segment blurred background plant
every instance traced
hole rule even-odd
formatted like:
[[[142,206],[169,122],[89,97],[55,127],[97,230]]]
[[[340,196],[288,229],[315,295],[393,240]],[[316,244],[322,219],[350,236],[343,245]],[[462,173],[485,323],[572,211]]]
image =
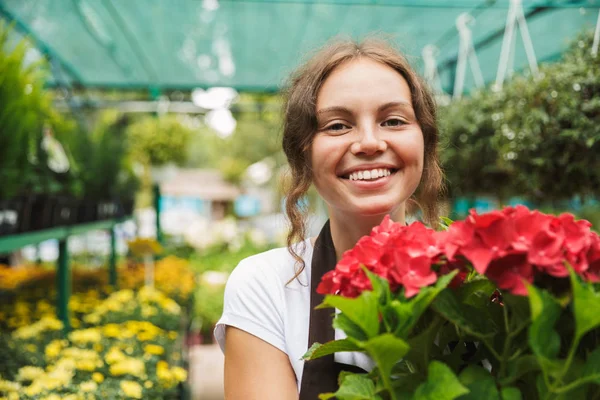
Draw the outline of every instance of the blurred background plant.
[[[471,198],[471,206],[476,196],[493,196],[500,204],[507,204],[515,197],[534,206],[557,212],[569,209],[588,216],[600,193],[600,161],[596,156],[600,151],[600,58],[592,56],[590,50],[594,32],[585,32],[575,39],[560,61],[541,65],[538,78],[527,73],[516,75],[499,90],[492,86],[473,92],[471,96],[451,103],[440,110],[440,129],[444,143],[441,155],[447,178],[451,202],[461,197]]]

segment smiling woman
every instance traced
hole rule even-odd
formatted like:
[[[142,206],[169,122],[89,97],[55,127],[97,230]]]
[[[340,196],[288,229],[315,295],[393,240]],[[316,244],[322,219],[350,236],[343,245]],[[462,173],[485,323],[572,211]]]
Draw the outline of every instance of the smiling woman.
[[[332,269],[345,251],[353,247],[360,237],[366,235],[389,214],[394,221],[405,223],[405,215],[420,206],[425,222],[435,225],[438,215],[437,199],[442,186],[442,176],[437,157],[438,132],[435,122],[435,106],[431,95],[403,56],[385,41],[369,40],[359,44],[347,41],[332,43],[321,50],[291,77],[285,108],[283,146],[291,169],[292,185],[288,188],[286,210],[291,223],[287,247],[256,255],[241,262],[232,274],[226,287],[224,312],[214,334],[225,352],[225,390],[227,399],[316,399],[319,393],[336,390],[338,374],[342,371],[370,370],[374,364],[365,354],[354,352],[340,353],[305,363],[302,358],[311,344],[342,338],[343,331],[331,329],[332,315],[326,310],[314,310],[323,298],[314,291],[322,275]],[[306,238],[305,217],[297,202],[313,183],[326,204],[330,219],[316,239]]]

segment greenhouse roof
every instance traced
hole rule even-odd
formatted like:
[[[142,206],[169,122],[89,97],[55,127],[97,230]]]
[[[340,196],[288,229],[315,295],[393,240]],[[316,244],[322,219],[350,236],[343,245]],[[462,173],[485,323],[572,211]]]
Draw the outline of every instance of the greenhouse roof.
[[[374,32],[389,35],[407,53],[423,72],[422,51],[427,44],[438,48],[437,65],[443,86],[448,90],[453,86],[460,36],[456,27],[456,18],[464,12],[475,18],[471,25],[472,37],[485,82],[492,81],[496,76],[510,0],[174,0],[0,0],[0,16],[15,23],[18,31],[32,38],[40,51],[52,61],[55,85],[71,84],[108,89],[191,89],[199,87],[228,86],[243,91],[275,91],[280,88],[286,76],[308,52],[335,36],[344,35],[359,39]],[[521,0],[537,61],[556,59],[580,30],[595,27],[600,0]],[[517,36],[514,57],[515,70],[528,66],[521,36]],[[466,75],[466,88],[475,84],[471,74]]]

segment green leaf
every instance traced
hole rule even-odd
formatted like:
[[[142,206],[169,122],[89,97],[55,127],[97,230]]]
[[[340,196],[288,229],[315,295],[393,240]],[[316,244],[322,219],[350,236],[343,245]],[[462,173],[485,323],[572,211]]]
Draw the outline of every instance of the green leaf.
[[[491,337],[498,331],[493,321],[486,312],[470,305],[460,303],[452,291],[446,289],[439,294],[432,305],[435,310],[445,318],[469,334],[479,338]]]
[[[311,360],[325,356],[331,354],[338,352],[351,351],[359,351],[362,349],[355,343],[357,342],[349,338],[345,338],[347,339],[336,340],[325,343],[326,344],[315,343],[309,348],[307,352],[302,358],[305,360]]]
[[[503,388],[501,391],[501,399],[504,400],[522,400],[521,392],[517,388],[511,387],[507,387],[509,388]]]
[[[395,325],[394,334],[399,337],[404,338],[408,337],[413,327],[417,323],[424,312],[428,309],[430,305],[441,292],[446,288],[458,271],[454,271],[439,278],[435,286],[422,288],[420,292],[413,298],[406,300],[393,300],[384,310],[384,317],[389,318],[391,313],[394,317],[393,325]]]
[[[529,328],[529,343],[533,352],[538,358],[543,369],[547,370],[550,363],[557,355],[560,349],[560,335],[554,330],[554,326],[561,313],[561,308],[557,301],[546,291],[538,289],[533,286],[528,287],[532,319],[532,322]]]
[[[335,329],[340,329],[345,332],[348,337],[360,341],[365,341],[369,339],[367,335],[361,327],[353,322],[344,314],[338,313],[335,317],[332,324]]]
[[[600,326],[600,313],[597,311],[600,310],[600,293],[595,292],[593,285],[585,283],[581,283],[572,268],[570,271],[573,296],[573,304],[576,327],[576,340],[580,339],[589,331],[599,326]]]
[[[469,389],[462,385],[460,381],[449,367],[442,363],[437,361],[432,361],[429,366],[428,371],[427,381],[421,384],[416,391],[413,400],[454,400],[465,394],[469,393]]]
[[[441,217],[440,218],[440,226],[442,229],[447,230],[454,221],[447,217],[443,216]]]
[[[342,383],[339,388],[335,393],[320,394],[319,399],[326,400],[333,398],[340,400],[376,400],[382,398],[376,394],[373,381],[363,374],[349,374],[343,378]]]
[[[379,330],[378,298],[376,294],[370,291],[366,291],[356,298],[349,298],[331,295],[326,296],[324,302],[318,307],[323,308],[327,306],[333,307],[338,309],[351,321],[360,327],[369,338],[376,336]]]
[[[600,348],[595,349],[588,357],[585,364],[583,372],[580,379],[585,379],[594,382],[600,386]]]
[[[430,323],[428,327],[417,335],[411,337],[407,341],[410,347],[409,353],[405,356],[405,360],[409,361],[418,372],[425,372],[427,368],[430,359],[433,358],[437,359],[442,355],[441,347],[439,347],[435,341],[435,337],[439,334],[441,338],[443,334],[440,328],[441,323],[445,322],[442,318],[437,318],[434,322]]]
[[[465,303],[475,305],[481,303],[481,298],[483,298],[486,304],[490,304],[490,298],[496,289],[496,286],[490,281],[486,279],[477,279],[464,284],[459,287],[457,291],[457,297],[461,303]]]
[[[519,296],[508,293],[503,293],[503,299],[504,305],[508,307],[511,329],[514,330],[524,326],[529,325],[531,318],[530,303],[527,296]]]
[[[373,291],[377,296],[381,304],[385,304],[391,302],[391,293],[388,281],[382,277],[368,270],[367,268],[363,267],[363,268],[373,287]]]
[[[483,399],[490,400],[500,400],[499,395],[494,378],[490,374],[487,370],[479,366],[471,365],[461,372],[459,376],[460,381],[470,392],[458,398],[461,400],[479,400]]]
[[[513,360],[509,361],[507,367],[507,375],[501,382],[502,386],[511,384],[520,378],[524,375],[528,373],[540,370],[540,366],[538,361],[536,357],[532,355],[525,355]]]
[[[377,336],[360,346],[363,348],[375,362],[381,374],[387,376],[391,374],[391,371],[395,364],[401,360],[408,352],[410,348],[408,344],[403,340],[394,336],[393,334],[388,333]]]

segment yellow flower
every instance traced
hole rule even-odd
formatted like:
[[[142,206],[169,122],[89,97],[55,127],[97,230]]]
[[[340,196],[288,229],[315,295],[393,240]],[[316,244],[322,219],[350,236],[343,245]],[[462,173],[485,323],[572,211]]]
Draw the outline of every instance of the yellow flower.
[[[172,373],[174,377],[177,381],[182,382],[186,381],[187,377],[187,371],[184,369],[180,367],[173,367],[171,370]]]
[[[25,366],[20,368],[17,375],[17,381],[21,382],[26,381],[33,381],[46,373],[42,368],[31,366]]]
[[[138,382],[125,380],[120,382],[120,385],[121,389],[127,397],[137,399],[141,399],[142,397],[142,386],[137,383]]]
[[[84,321],[90,324],[96,324],[100,323],[101,319],[101,317],[97,314],[89,314],[84,317]]]
[[[57,394],[51,394],[48,396],[44,397],[44,400],[62,400],[60,396]]]
[[[100,383],[102,383],[104,381],[104,377],[101,373],[97,372],[95,372],[92,374],[92,378],[95,382]]]
[[[121,328],[116,324],[108,324],[103,327],[103,332],[106,337],[118,338],[120,335]]]
[[[96,370],[97,364],[95,360],[87,360],[83,359],[85,360],[77,360],[76,363],[76,367],[78,370],[91,372]]]
[[[51,359],[57,357],[60,353],[63,347],[63,344],[61,340],[54,340],[46,346],[45,353],[46,357]]]
[[[34,344],[27,344],[25,347],[26,350],[32,353],[34,353],[38,350],[36,345]]]
[[[105,357],[105,361],[109,364],[113,364],[125,359],[126,357],[119,349],[115,347],[111,347],[111,348]]]
[[[96,382],[92,381],[88,381],[80,384],[80,389],[84,392],[94,392],[97,390],[98,386]]]
[[[141,311],[144,318],[148,318],[150,317],[158,314],[158,310],[154,307],[146,305],[142,305]]]
[[[91,328],[87,329],[78,330],[74,331],[69,334],[69,338],[76,344],[97,343],[101,341],[102,337],[100,331],[96,328]]]
[[[149,380],[147,380],[146,382],[145,380],[144,386],[145,388],[149,389],[153,387],[153,382]]]
[[[126,359],[118,362],[110,366],[109,370],[112,375],[116,376],[127,375],[127,374],[139,377],[143,376],[145,372],[145,365],[143,360],[131,358]]]
[[[174,331],[171,331],[168,333],[168,337],[172,340],[173,340],[177,339],[178,335],[178,332]]]
[[[18,393],[21,388],[21,386],[19,383],[0,379],[0,392],[17,393]]]
[[[161,355],[164,354],[164,348],[158,345],[152,344],[148,344],[144,346],[144,351],[149,354],[157,355]]]
[[[144,331],[137,334],[137,337],[139,341],[149,341],[154,339],[156,335],[153,333],[152,333]]]

